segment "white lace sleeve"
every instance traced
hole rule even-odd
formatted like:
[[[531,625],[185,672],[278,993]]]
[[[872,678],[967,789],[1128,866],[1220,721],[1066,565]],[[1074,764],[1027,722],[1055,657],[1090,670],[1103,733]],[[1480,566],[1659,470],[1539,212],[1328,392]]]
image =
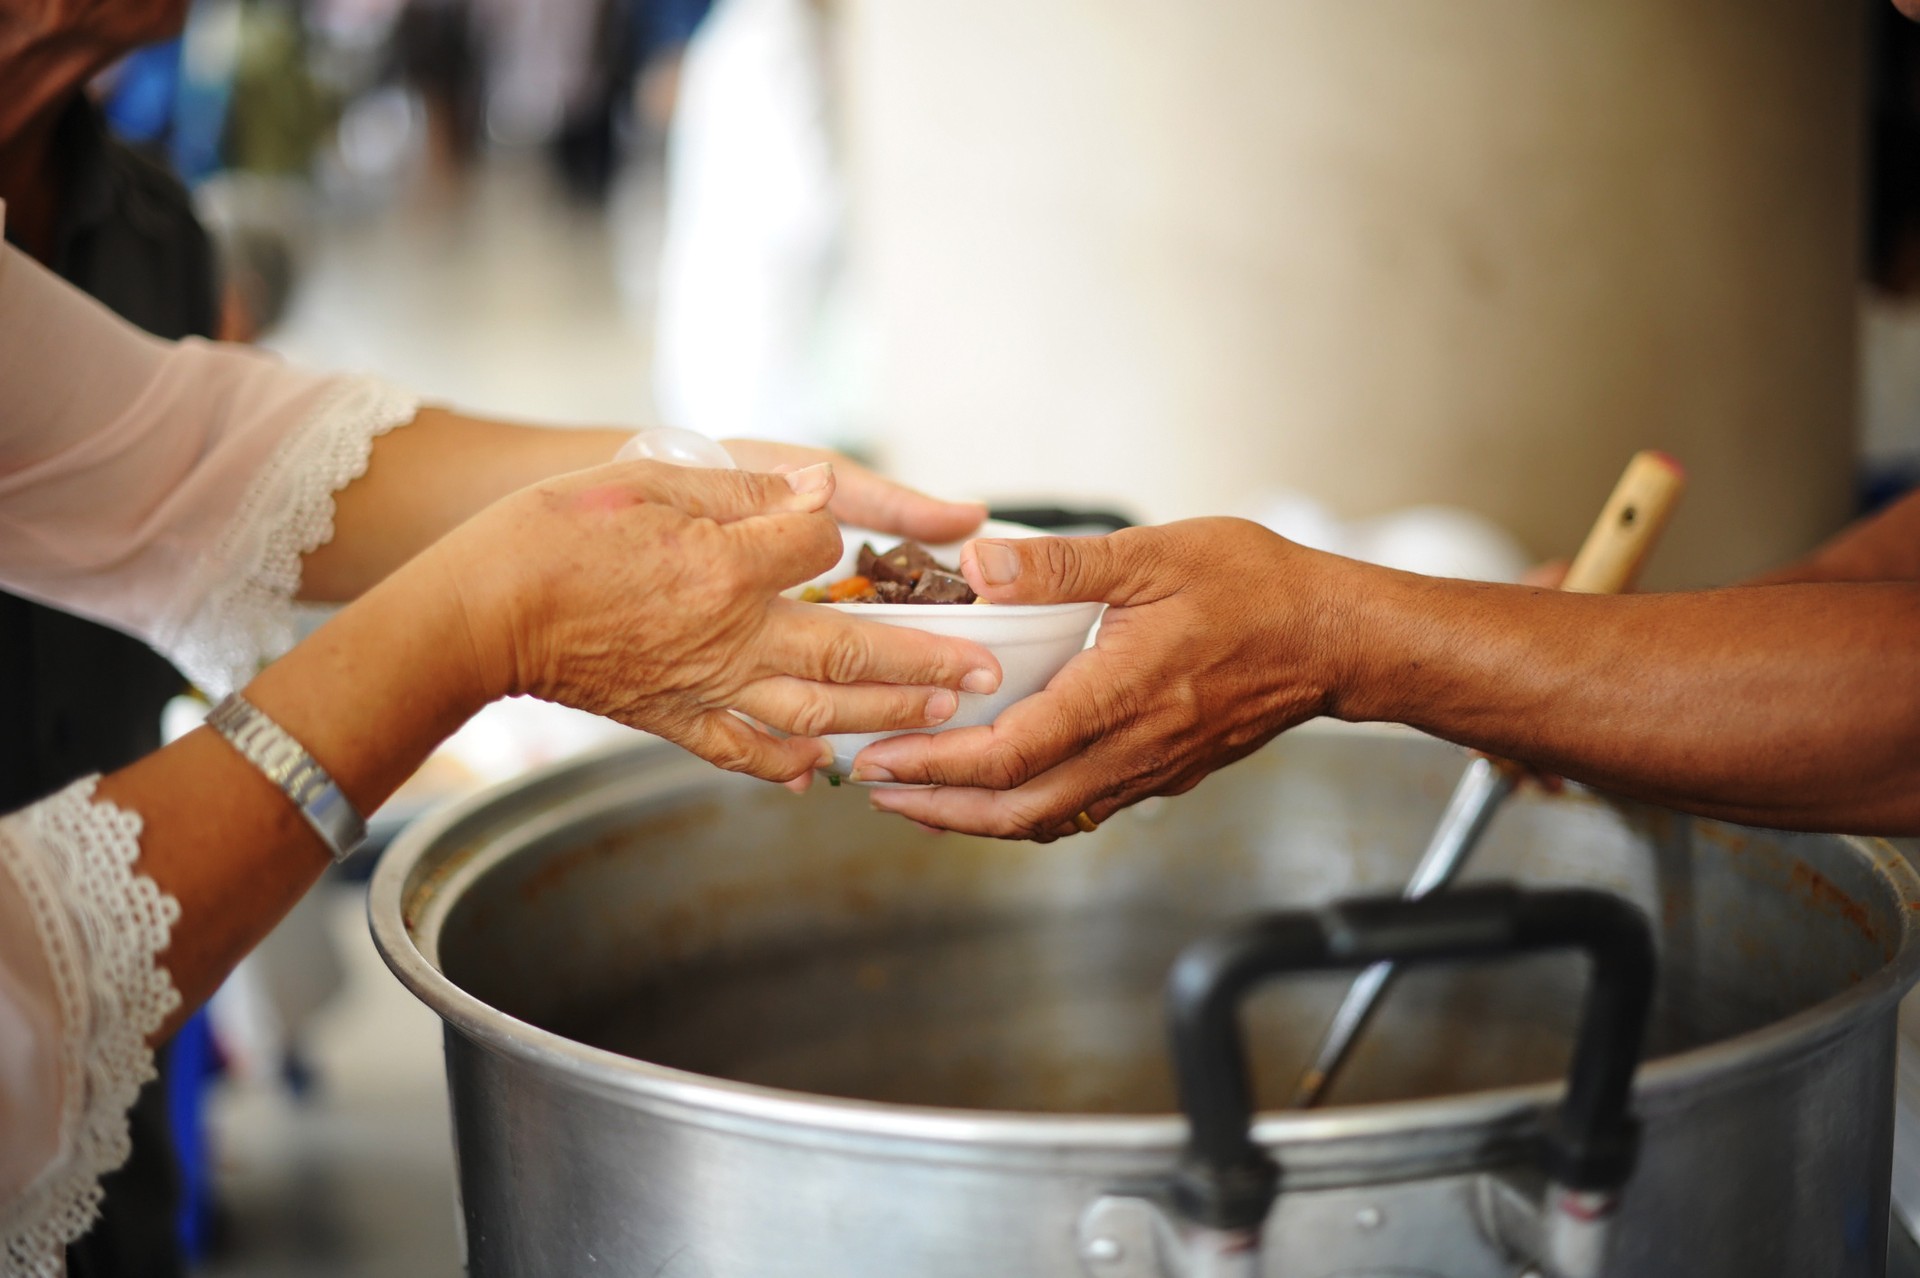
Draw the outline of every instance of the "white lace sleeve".
[[[0,248],[0,587],[133,633],[162,649],[211,692],[228,692],[291,643],[301,555],[332,535],[333,493],[365,471],[374,437],[414,418],[416,397],[382,381],[304,371],[256,349],[194,339],[168,343],[142,333],[8,245]]]
[[[156,1072],[148,1040],[180,1000],[169,975],[156,961],[179,914],[178,903],[134,869],[142,821],[137,814],[91,798],[97,778],[89,778],[0,822],[0,871],[18,887],[38,934],[58,1013],[58,1041],[35,1045],[36,1050],[58,1055],[57,1153],[13,1198],[0,1202],[0,1255],[8,1278],[55,1278],[63,1272],[63,1248],[92,1225],[101,1199],[100,1177],[124,1163],[130,1148],[128,1112],[140,1088]],[[47,1106],[38,1117],[51,1120],[55,1106]]]
[[[334,536],[335,493],[365,473],[375,438],[414,419],[420,402],[412,392],[371,377],[336,378],[303,421],[291,429],[247,488],[228,527],[186,587],[185,597],[199,601],[199,606],[156,633],[155,644],[197,685],[216,699],[243,686],[264,665],[285,653],[296,639],[296,595],[300,585],[302,557]]]

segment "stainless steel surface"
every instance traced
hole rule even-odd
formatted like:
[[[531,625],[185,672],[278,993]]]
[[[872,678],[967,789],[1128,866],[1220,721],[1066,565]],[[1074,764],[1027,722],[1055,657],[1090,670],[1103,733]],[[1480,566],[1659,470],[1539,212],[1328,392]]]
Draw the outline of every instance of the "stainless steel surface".
[[[1016,1278],[1094,1273],[1081,1226],[1090,1206],[1166,1173],[1183,1144],[1164,1062],[1158,987],[1179,945],[1233,915],[1401,886],[1464,761],[1453,748],[1399,732],[1312,730],[1287,735],[1189,795],[1049,848],[931,835],[867,811],[862,795],[823,787],[805,798],[719,774],[662,746],[582,760],[468,804],[406,835],[375,875],[374,932],[396,973],[443,1016],[471,1273],[483,1276],[610,1272],[690,1278]],[[1514,797],[1465,877],[1606,887],[1638,903],[1657,924],[1663,966],[1650,1052],[1636,1092],[1645,1148],[1615,1220],[1611,1276],[1878,1275],[1885,1262],[1894,1001],[1914,976],[1920,879],[1884,842],[1730,828],[1575,792]],[[1538,1263],[1524,1220],[1488,1210],[1493,1181],[1512,1179],[1564,1067],[1582,976],[1575,961],[1549,957],[1510,965],[1408,972],[1355,1053],[1327,1109],[1266,1114],[1256,1130],[1285,1172],[1262,1259],[1265,1278],[1510,1275]],[[1263,1100],[1283,1102],[1346,982],[1338,978],[1279,984],[1246,1017]]]
[[[1097,1199],[1080,1219],[1078,1233],[1082,1264],[1090,1278],[1257,1278],[1261,1272],[1257,1235],[1194,1228],[1162,1204],[1145,1197],[1114,1195]]]
[[[1486,756],[1476,756],[1468,763],[1430,840],[1420,858],[1403,895],[1408,899],[1418,899],[1447,885],[1455,877],[1516,783],[1509,773]],[[1370,1017],[1393,975],[1393,964],[1383,963],[1366,968],[1354,982],[1336,1010],[1325,1036],[1290,1101],[1293,1108],[1311,1108],[1319,1103]]]

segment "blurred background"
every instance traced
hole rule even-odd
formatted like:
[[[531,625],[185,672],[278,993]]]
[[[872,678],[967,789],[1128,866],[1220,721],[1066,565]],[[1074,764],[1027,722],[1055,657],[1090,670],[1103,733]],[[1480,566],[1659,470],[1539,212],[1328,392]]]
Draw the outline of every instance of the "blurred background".
[[[1421,569],[1500,579],[1574,547],[1631,451],[1664,447],[1689,466],[1694,487],[1650,574],[1656,587],[1724,582],[1782,560],[1920,479],[1920,36],[1882,0],[1628,0],[1578,7],[1467,0],[1420,6],[1031,0],[194,0],[183,36],[132,54],[93,87],[112,133],[180,175],[218,250],[218,331],[311,364],[379,372],[467,409],[543,422],[652,423],[829,445],[875,461],[930,489],[1012,505],[1113,509],[1139,521],[1238,512],[1314,544]],[[366,939],[358,886],[325,884],[172,1049],[164,1116],[109,1208],[148,1195],[187,1259],[141,1241],[105,1273],[429,1275],[460,1271],[436,1023],[382,971]],[[427,805],[590,745],[619,730],[548,708],[508,704],[476,720],[381,817],[387,835]]]

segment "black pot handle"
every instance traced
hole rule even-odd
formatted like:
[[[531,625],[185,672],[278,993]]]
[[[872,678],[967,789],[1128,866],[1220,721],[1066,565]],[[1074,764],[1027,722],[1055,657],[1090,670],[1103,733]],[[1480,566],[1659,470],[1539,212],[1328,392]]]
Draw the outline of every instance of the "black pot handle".
[[[1178,958],[1169,976],[1168,997],[1172,1050],[1180,1101],[1192,1129],[1187,1152],[1173,1186],[1174,1203],[1192,1220],[1211,1229],[1244,1230],[1259,1226],[1279,1189],[1281,1169],[1251,1137],[1252,1100],[1238,1015],[1239,1003],[1259,983],[1289,972],[1482,959],[1559,949],[1579,949],[1590,958],[1591,978],[1564,1101],[1545,1132],[1536,1159],[1552,1181],[1577,1191],[1611,1191],[1623,1186],[1633,1167],[1639,1130],[1628,1109],[1653,992],[1655,964],[1651,930],[1642,913],[1613,894],[1587,889],[1526,889],[1487,884],[1409,900],[1396,896],[1352,899],[1317,910],[1267,915],[1191,944]]]

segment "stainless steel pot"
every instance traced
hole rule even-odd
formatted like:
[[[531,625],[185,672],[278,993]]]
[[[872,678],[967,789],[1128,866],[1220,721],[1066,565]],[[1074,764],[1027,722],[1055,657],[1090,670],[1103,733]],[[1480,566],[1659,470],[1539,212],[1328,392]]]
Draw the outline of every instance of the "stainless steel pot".
[[[1464,760],[1452,747],[1397,730],[1308,729],[1290,734],[1179,800],[1122,813],[1097,833],[1045,848],[929,834],[869,811],[860,792],[820,787],[804,798],[718,773],[664,745],[641,745],[558,767],[434,817],[402,838],[376,872],[370,905],[376,941],[401,979],[444,1018],[469,1268],[476,1275],[634,1274],[663,1278],[999,1278],[1200,1273],[1157,1192],[1184,1148],[1164,1046],[1161,986],[1181,947],[1251,912],[1400,887]],[[1497,820],[1467,877],[1608,890],[1654,920],[1660,975],[1634,1106],[1643,1127],[1638,1164],[1614,1216],[1607,1275],[1875,1275],[1885,1254],[1895,1003],[1915,974],[1920,877],[1884,842],[1739,829],[1578,792],[1517,798]],[[1263,1114],[1253,1132],[1283,1173],[1262,1256],[1239,1270],[1278,1278],[1424,1278],[1578,1270],[1548,1236],[1531,1155],[1560,1091],[1585,980],[1577,957],[1541,955],[1494,964],[1416,969],[1399,981],[1323,1111]],[[1285,1098],[1346,982],[1324,972],[1267,985],[1241,1015],[1261,1100]]]

